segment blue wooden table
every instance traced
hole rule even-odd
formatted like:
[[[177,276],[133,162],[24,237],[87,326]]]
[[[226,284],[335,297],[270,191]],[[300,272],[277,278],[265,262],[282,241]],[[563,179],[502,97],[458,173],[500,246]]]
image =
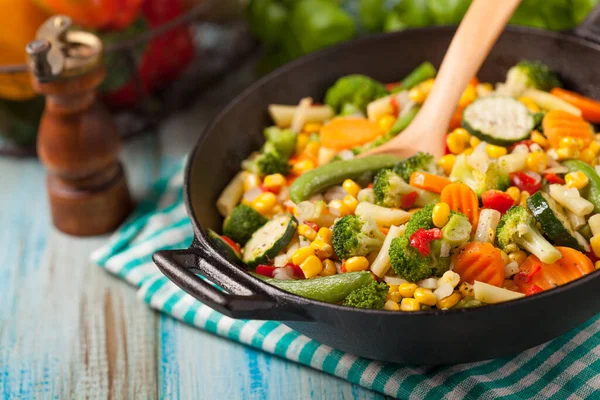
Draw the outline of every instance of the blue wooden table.
[[[45,171],[36,160],[0,159],[0,366],[0,399],[54,399],[112,398],[117,399],[305,399],[309,398],[346,399],[382,399],[380,395],[328,375],[209,334],[152,311],[136,297],[134,288],[103,271],[88,260],[90,252],[102,245],[106,237],[80,239],[60,234],[51,226],[44,183]],[[224,103],[247,83],[243,70],[236,79],[231,79],[207,93],[188,111],[169,120],[161,127],[159,135],[141,138],[127,144],[123,154],[133,192],[139,198],[164,165],[182,157],[192,146],[205,124]]]

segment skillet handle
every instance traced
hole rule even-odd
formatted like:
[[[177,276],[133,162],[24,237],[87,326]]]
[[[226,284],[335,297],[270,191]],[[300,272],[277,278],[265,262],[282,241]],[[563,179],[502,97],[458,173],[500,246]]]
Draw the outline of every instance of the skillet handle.
[[[574,30],[575,35],[594,42],[600,44],[600,5],[594,8],[588,15],[584,21]]]
[[[229,317],[239,319],[280,320],[287,320],[302,321],[311,320],[295,305],[277,299],[262,288],[258,279],[251,276],[245,272],[229,263],[212,257],[195,243],[189,249],[181,250],[165,250],[156,252],[153,256],[153,260],[162,272],[167,277],[183,290],[204,304]],[[201,278],[198,274],[206,279]]]

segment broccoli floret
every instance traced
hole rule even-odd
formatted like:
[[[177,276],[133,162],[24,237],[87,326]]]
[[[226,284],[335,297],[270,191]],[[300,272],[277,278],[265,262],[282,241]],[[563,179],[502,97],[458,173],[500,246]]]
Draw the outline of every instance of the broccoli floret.
[[[465,184],[475,191],[478,197],[481,197],[482,193],[488,190],[499,190],[504,191],[509,187],[510,183],[509,175],[495,162],[490,162],[488,167],[485,173],[477,169],[471,167],[468,163],[465,155],[459,155],[451,172],[450,178]]]
[[[352,215],[348,215],[336,221],[333,227],[332,238],[332,244],[336,255],[341,259],[345,259],[355,256],[365,256],[371,252],[381,249],[385,236],[379,229],[373,219]]]
[[[283,156],[275,150],[268,141],[263,149],[263,153],[259,154],[252,158],[243,162],[242,165],[243,169],[261,176],[264,176],[279,173],[283,175],[287,175],[290,169],[290,166],[287,158]]]
[[[434,226],[432,219],[432,214],[434,205],[427,205],[420,210],[414,213],[409,220],[407,224],[404,236],[409,237],[419,229],[426,229],[424,230],[432,229]],[[451,210],[451,214],[456,212],[452,211]]]
[[[544,263],[552,264],[561,258],[561,253],[550,243],[545,239],[536,227],[534,218],[528,212],[526,208],[519,206],[512,206],[502,217],[497,227],[497,237],[498,243],[501,249],[508,253],[522,248],[535,255]]]
[[[435,174],[439,174],[440,170],[436,162],[435,158],[431,155],[427,153],[422,153],[420,152],[415,155],[406,159],[398,164],[394,167],[394,171],[400,175],[405,181],[409,181],[411,176],[413,172],[418,171],[423,171]]]
[[[343,304],[352,307],[374,309],[380,309],[384,306],[389,289],[389,287],[385,282],[378,283],[377,281],[373,280],[370,284],[354,290],[346,297]]]
[[[439,202],[439,197],[437,194],[412,187],[407,183],[396,173],[389,169],[384,169],[377,173],[374,179],[373,187],[375,202],[378,205],[390,208],[399,208],[402,206],[403,196],[413,192],[417,192],[417,196],[414,205],[418,206],[422,206]]]
[[[254,232],[268,222],[268,219],[249,206],[241,204],[234,208],[229,216],[225,219],[223,227],[223,235],[228,237],[238,244],[243,245],[249,240]]]
[[[503,90],[507,91],[509,95],[518,96],[526,89],[531,88],[549,92],[552,88],[561,86],[561,82],[548,66],[536,61],[528,61],[524,60],[509,69],[507,75]]]
[[[363,113],[366,112],[366,106],[372,101],[381,97],[385,96],[389,93],[382,84],[364,75],[354,74],[339,78],[334,85],[329,88],[325,96],[325,103],[338,112],[347,104],[351,104]]]
[[[390,247],[389,254],[392,268],[399,277],[411,282],[416,282],[434,276],[441,276],[445,272],[449,270],[450,264],[450,257],[439,257],[441,244],[441,240],[435,240],[431,242],[429,255],[424,256],[415,248],[410,245],[410,235],[405,235],[393,240]]]
[[[264,135],[267,143],[270,143],[277,153],[278,152],[283,158],[289,158],[295,151],[296,145],[297,135],[289,129],[281,129],[275,126],[265,128]]]

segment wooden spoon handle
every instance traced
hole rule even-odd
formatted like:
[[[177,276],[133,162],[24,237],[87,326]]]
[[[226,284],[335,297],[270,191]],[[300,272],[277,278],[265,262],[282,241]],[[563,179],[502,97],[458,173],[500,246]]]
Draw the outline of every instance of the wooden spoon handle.
[[[455,106],[447,106],[457,104],[461,96],[471,79],[475,76],[499,35],[519,4],[522,0],[504,0],[500,1],[474,0],[458,28],[445,56],[431,92],[413,124],[429,128],[423,132],[426,136],[430,131],[433,135],[446,130],[455,111]],[[441,138],[431,137],[430,140],[440,140]]]

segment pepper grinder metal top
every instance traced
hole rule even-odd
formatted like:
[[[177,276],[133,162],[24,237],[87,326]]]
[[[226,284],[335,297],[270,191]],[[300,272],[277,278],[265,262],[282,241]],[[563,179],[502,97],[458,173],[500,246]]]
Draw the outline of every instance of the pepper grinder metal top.
[[[132,209],[132,203],[122,165],[118,158],[120,139],[117,128],[110,115],[97,100],[95,90],[103,81],[106,74],[102,61],[102,44],[98,37],[88,32],[72,30],[70,17],[54,15],[39,28],[36,39],[26,46],[34,88],[46,97],[46,106],[40,123],[37,146],[39,157],[48,170],[47,186],[53,221],[56,227],[63,232],[79,236],[97,235],[112,231],[123,221]]]

